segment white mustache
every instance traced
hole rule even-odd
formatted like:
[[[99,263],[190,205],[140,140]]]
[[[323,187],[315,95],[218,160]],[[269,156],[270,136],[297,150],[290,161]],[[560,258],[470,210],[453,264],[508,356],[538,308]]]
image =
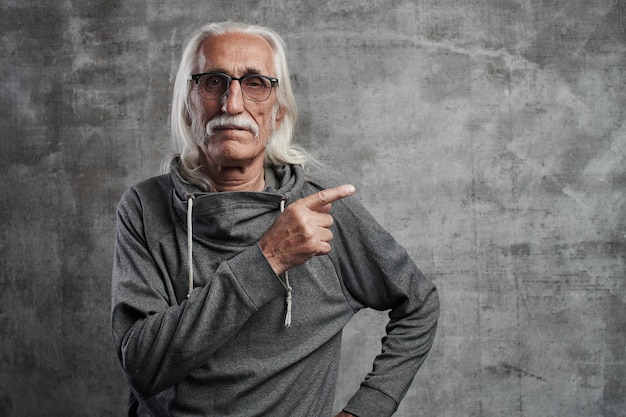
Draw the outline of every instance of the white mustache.
[[[206,133],[208,138],[214,135],[216,129],[230,127],[234,127],[249,130],[257,139],[259,135],[259,126],[253,121],[245,116],[239,115],[232,116],[228,115],[221,115],[209,121],[206,125]]]

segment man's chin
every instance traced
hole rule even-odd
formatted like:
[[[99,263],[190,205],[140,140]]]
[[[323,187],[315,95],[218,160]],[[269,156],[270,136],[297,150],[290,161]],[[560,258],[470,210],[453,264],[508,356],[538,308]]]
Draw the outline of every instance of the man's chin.
[[[239,169],[237,170],[246,169],[257,164],[258,161],[264,161],[265,153],[264,155],[264,150],[238,149],[232,149],[234,148],[226,149],[222,148],[218,150],[214,150],[207,155],[207,159],[211,161],[211,165],[218,167],[221,169]],[[260,162],[260,163],[262,167],[262,162]]]

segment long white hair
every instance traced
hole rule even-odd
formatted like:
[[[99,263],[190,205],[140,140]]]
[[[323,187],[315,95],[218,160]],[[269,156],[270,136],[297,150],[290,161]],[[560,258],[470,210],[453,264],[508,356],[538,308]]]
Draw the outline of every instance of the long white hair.
[[[171,134],[175,150],[181,157],[181,174],[189,181],[207,190],[210,190],[210,183],[201,170],[198,145],[195,139],[191,125],[190,94],[193,84],[188,77],[196,70],[197,55],[202,44],[209,37],[231,32],[254,34],[261,36],[269,43],[274,52],[274,63],[279,85],[275,90],[277,95],[277,104],[284,114],[282,122],[269,140],[266,147],[265,164],[270,165],[299,164],[304,165],[315,160],[304,150],[292,144],[293,137],[297,119],[297,108],[290,81],[285,52],[284,41],[274,30],[265,27],[234,22],[210,23],[203,27],[191,37],[184,49],[183,54],[174,84],[171,118]]]

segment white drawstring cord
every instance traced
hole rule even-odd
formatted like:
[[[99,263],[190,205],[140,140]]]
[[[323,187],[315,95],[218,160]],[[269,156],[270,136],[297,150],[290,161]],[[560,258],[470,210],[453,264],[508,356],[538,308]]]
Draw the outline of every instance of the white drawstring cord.
[[[292,307],[292,288],[289,281],[289,274],[286,270],[284,274],[285,278],[285,283],[284,285],[287,291],[286,298],[286,312],[284,326],[289,328],[291,325],[292,311],[291,313]],[[284,212],[285,206],[285,199],[282,199],[280,203],[280,209],[281,213]]]
[[[191,293],[193,289],[193,258],[192,254],[193,238],[192,227],[193,229],[193,219],[192,215],[193,209],[193,202],[194,196],[190,195],[187,200],[187,226],[188,240],[187,244],[188,248],[188,275],[188,288],[187,299],[190,298]]]
[[[292,305],[292,289],[289,283],[289,281],[288,272],[285,272],[285,277],[287,290],[286,301],[286,307],[285,324],[284,322],[285,327],[290,327],[291,325],[291,319],[292,313],[291,315]]]

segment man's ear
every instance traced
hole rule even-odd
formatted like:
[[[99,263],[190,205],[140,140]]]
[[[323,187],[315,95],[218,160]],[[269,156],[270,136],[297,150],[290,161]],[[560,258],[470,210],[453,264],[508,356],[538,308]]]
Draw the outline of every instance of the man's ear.
[[[189,91],[188,94],[184,103],[184,117],[185,123],[189,126],[193,125],[192,124],[192,111],[198,103],[195,103],[193,98]]]
[[[283,107],[279,107],[277,112],[276,114],[275,125],[276,123],[276,128],[280,127],[286,113],[285,109]]]
[[[185,103],[184,110],[184,117],[185,123],[189,126],[193,125],[192,124],[192,117],[191,113],[193,104],[191,98],[190,99],[189,97]]]

